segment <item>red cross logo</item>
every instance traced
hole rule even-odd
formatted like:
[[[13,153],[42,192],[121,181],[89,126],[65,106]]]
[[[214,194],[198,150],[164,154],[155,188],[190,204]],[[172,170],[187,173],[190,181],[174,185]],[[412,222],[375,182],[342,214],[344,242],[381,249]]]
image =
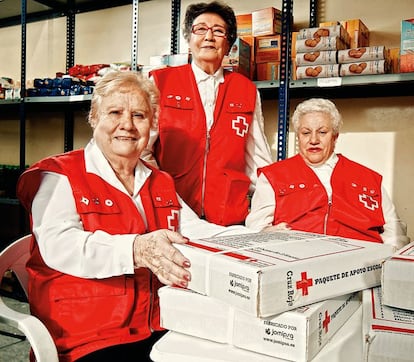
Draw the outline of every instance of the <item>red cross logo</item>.
[[[167,216],[168,225],[168,229],[172,231],[178,231],[179,217],[179,211],[177,210],[172,210],[171,213],[171,215]]]
[[[371,210],[378,209],[379,205],[378,206],[378,201],[376,200],[372,197],[365,194],[360,194],[359,197],[359,201],[364,204],[364,207]]]
[[[232,127],[235,131],[236,129],[236,134],[241,137],[244,137],[248,131],[249,126],[247,122],[246,123],[246,118],[241,116],[236,116],[238,117],[234,120],[232,120]]]
[[[325,333],[328,333],[328,326],[331,321],[330,315],[329,314],[327,310],[325,312],[325,319],[323,321],[323,328],[325,329]]]
[[[302,296],[308,295],[308,287],[312,286],[313,284],[313,279],[311,278],[308,279],[307,277],[307,273],[306,272],[302,272],[301,275],[301,280],[296,282],[296,288],[298,289],[302,289]]]

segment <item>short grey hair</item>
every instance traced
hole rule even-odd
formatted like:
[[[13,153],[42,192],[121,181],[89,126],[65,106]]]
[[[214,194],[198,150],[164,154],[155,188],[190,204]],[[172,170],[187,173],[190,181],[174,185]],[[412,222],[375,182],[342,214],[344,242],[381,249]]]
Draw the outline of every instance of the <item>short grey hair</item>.
[[[94,120],[97,120],[99,109],[102,103],[102,99],[115,92],[119,91],[123,86],[132,85],[144,92],[148,99],[151,107],[153,119],[151,125],[152,129],[156,129],[158,125],[159,103],[159,90],[151,80],[136,71],[127,71],[109,70],[102,78],[97,81],[93,91],[90,109],[88,116],[88,122],[93,125]]]
[[[326,114],[328,114],[332,122],[333,132],[334,135],[338,135],[343,123],[341,114],[339,112],[335,104],[331,101],[327,99],[321,98],[311,98],[300,103],[296,108],[293,114],[292,118],[292,122],[294,129],[295,133],[297,133],[299,128],[300,122],[301,117],[306,114],[314,112],[320,112]]]

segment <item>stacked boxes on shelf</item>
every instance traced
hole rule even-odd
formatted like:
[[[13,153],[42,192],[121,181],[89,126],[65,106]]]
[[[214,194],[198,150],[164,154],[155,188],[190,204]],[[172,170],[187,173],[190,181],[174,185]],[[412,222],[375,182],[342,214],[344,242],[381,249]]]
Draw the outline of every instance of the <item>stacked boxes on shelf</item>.
[[[354,48],[338,51],[338,62],[340,65],[340,76],[342,76],[372,74],[384,74],[389,72],[388,50],[384,46],[373,46],[369,47],[362,47]]]
[[[343,25],[337,24],[335,25],[325,26],[313,28],[304,28],[295,33],[293,45],[294,53],[293,53],[296,65],[294,75],[295,79],[312,78],[318,78],[339,77],[339,67],[336,55],[338,50],[349,48],[349,36]]]
[[[279,231],[271,233],[259,233],[193,240],[186,244],[176,246],[193,262],[190,270],[192,277],[189,287],[192,291],[176,289],[161,290],[161,321],[164,327],[173,331],[232,345],[239,348],[276,357],[298,361],[309,361],[325,348],[326,343],[336,331],[340,331],[347,320],[357,311],[360,302],[359,291],[378,286],[381,281],[381,268],[383,261],[392,255],[394,250],[391,246],[324,235],[292,231]],[[192,307],[182,307],[185,303],[189,303]],[[362,330],[362,319],[357,328]],[[171,300],[180,300],[180,303],[171,303]],[[346,350],[347,346],[342,345],[340,350]],[[362,352],[362,339],[359,343]]]
[[[281,21],[281,11],[273,7],[268,7],[262,9],[256,10],[248,14],[242,14],[236,15],[238,37],[250,46],[250,79],[255,80],[273,80],[278,79],[279,66],[280,62],[280,43]]]

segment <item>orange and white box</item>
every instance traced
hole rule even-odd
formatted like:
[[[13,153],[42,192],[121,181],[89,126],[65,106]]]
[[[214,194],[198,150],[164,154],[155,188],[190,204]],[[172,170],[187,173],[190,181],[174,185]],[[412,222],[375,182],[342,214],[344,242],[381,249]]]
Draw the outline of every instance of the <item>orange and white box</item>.
[[[360,61],[352,63],[345,63],[340,65],[340,76],[347,76],[364,75],[383,74],[388,73],[389,65],[386,60],[378,60],[374,61]]]
[[[300,66],[296,67],[296,79],[317,78],[330,78],[339,76],[339,64],[322,64],[320,65],[316,65]]]
[[[315,51],[339,50],[348,48],[341,38],[337,37],[322,37],[318,38],[298,39],[296,36],[295,45],[295,54],[303,52],[303,53]]]
[[[352,63],[358,61],[366,61],[383,60],[387,60],[388,52],[385,46],[372,46],[370,47],[362,47],[343,50],[338,50],[338,63]]]
[[[255,37],[255,63],[279,62],[280,60],[281,42],[280,35],[270,35],[272,36]]]
[[[159,290],[161,314],[161,325],[166,329],[217,342],[230,344],[236,347],[276,357],[299,362],[310,361],[357,310],[361,304],[361,293],[357,292],[316,303],[267,318],[258,318],[236,309],[227,304],[212,298],[189,290],[169,287],[164,287]]]
[[[370,362],[379,361],[401,362],[402,361],[413,361],[414,351],[414,312],[412,311],[390,307],[384,305],[381,298],[381,287],[377,287],[363,291],[363,333],[365,342],[364,349],[364,361]]]
[[[263,9],[252,11],[252,36],[260,36],[280,34],[281,32],[281,18],[282,14],[281,10],[277,9],[273,7],[268,7]]]
[[[393,254],[393,247],[389,245],[290,230],[287,231],[268,232],[193,240],[185,244],[175,245],[191,262],[190,270],[192,277],[188,287],[199,293],[211,296],[257,317],[267,317],[326,299],[380,285],[382,261]]]
[[[390,258],[384,262],[382,273],[382,281],[381,281],[383,297],[383,303],[389,306],[406,309],[414,311],[414,242],[410,243],[398,251]]]
[[[295,59],[297,66],[314,65],[327,64],[334,64],[338,63],[337,60],[337,50],[329,50],[327,51],[318,51],[302,53],[296,53]]]
[[[246,14],[242,14],[236,15],[237,30],[237,34],[239,37],[242,36],[251,36],[252,34],[252,15],[253,14],[250,13]]]

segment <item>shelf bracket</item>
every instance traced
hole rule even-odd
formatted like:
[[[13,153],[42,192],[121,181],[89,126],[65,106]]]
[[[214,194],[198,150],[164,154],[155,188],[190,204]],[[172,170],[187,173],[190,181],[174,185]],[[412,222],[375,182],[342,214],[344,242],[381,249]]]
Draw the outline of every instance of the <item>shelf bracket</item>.
[[[139,1],[137,0],[133,0],[132,3],[132,26],[131,47],[131,70],[136,71],[138,70],[138,63],[137,59],[138,55],[138,31],[139,9]]]
[[[289,128],[289,110],[290,106],[289,91],[290,70],[291,64],[291,32],[293,13],[292,9],[293,7],[293,0],[283,0],[282,5],[282,20],[281,43],[281,56],[280,67],[279,90],[278,124],[277,151],[277,160],[282,160],[286,158],[287,154],[287,143]]]
[[[171,46],[170,53],[173,54],[178,54],[180,47],[179,38],[180,40],[180,18],[181,0],[172,0],[171,7]]]

